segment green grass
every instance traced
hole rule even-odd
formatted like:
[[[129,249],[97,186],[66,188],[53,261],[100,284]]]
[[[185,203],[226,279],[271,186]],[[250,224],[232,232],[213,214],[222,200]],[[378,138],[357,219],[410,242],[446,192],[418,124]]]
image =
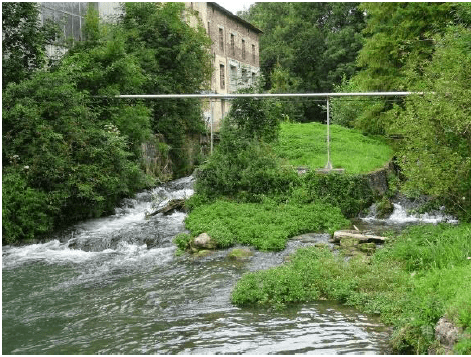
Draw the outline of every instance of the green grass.
[[[360,257],[346,262],[342,256],[334,255],[329,249],[307,248],[298,250],[289,263],[269,270],[247,273],[237,283],[232,293],[232,302],[239,305],[250,304],[272,306],[280,306],[287,303],[317,300],[321,298],[335,300],[345,304],[354,306],[366,312],[380,314],[384,322],[396,326],[391,343],[396,352],[424,354],[434,342],[434,333],[433,329],[439,318],[445,315],[468,332],[455,347],[455,353],[467,354],[471,353],[471,259],[471,223],[458,226],[443,225],[433,226],[422,226],[411,228],[378,252],[369,260]]]
[[[349,226],[350,222],[344,218],[339,208],[334,207],[328,204],[314,203],[302,205],[296,204],[277,204],[266,199],[263,203],[238,203],[225,200],[218,200],[213,203],[196,207],[189,214],[185,221],[186,226],[190,231],[193,237],[205,232],[215,239],[219,247],[228,247],[237,243],[252,246],[260,250],[269,251],[277,251],[285,248],[287,240],[293,236],[309,232],[332,232],[343,227]]]
[[[334,168],[343,168],[349,173],[353,174],[369,172],[384,166],[392,157],[392,150],[385,141],[378,138],[367,137],[355,130],[342,127],[338,125],[330,125],[331,162]],[[318,123],[282,123],[278,142],[275,146],[275,152],[282,158],[287,159],[290,164],[296,166],[306,166],[312,169],[323,168],[327,162],[327,148],[326,137],[327,139],[326,125]]]

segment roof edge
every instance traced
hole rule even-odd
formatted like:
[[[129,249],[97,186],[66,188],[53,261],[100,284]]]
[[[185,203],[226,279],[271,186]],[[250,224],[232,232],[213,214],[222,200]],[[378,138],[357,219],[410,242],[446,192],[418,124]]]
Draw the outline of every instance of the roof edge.
[[[235,15],[231,12],[215,2],[208,2],[208,4],[214,7],[228,16],[233,19],[241,23],[252,30],[260,34],[264,32],[262,31],[250,23],[246,21],[240,17],[236,15]]]

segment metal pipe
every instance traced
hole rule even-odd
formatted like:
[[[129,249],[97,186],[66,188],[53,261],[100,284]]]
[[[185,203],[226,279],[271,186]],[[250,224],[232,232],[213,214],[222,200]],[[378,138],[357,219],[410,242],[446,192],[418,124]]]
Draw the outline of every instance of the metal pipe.
[[[332,170],[332,165],[330,159],[330,124],[329,101],[329,97],[327,97],[327,163],[325,169],[330,170]]]
[[[249,98],[264,98],[303,97],[307,98],[318,97],[323,98],[332,97],[355,96],[406,96],[415,94],[424,96],[425,92],[366,92],[364,93],[270,93],[250,94],[246,93],[242,94],[167,94],[149,94],[145,95],[141,94],[135,95],[115,95],[114,98],[131,99],[188,99],[195,98],[193,99],[201,98],[224,99]],[[100,97],[107,97],[105,96],[97,96]]]
[[[210,152],[212,155],[213,151],[213,122],[214,114],[213,101],[214,100],[210,99],[211,107],[211,122],[210,129],[211,127],[210,140]]]

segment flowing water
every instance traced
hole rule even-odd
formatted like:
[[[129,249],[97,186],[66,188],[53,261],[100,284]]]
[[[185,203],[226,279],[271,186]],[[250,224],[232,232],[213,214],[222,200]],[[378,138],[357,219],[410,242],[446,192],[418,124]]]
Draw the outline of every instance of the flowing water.
[[[292,306],[282,311],[235,307],[230,302],[230,292],[236,281],[244,272],[267,268],[281,264],[285,256],[299,247],[311,244],[293,240],[289,242],[286,251],[275,253],[256,252],[250,260],[242,262],[228,260],[228,250],[219,251],[208,257],[196,259],[187,256],[175,257],[172,239],[177,233],[184,231],[184,213],[176,212],[166,216],[159,214],[146,219],[146,214],[156,209],[154,201],[163,205],[170,199],[191,196],[193,179],[188,177],[139,194],[133,199],[125,200],[112,216],[83,222],[58,235],[48,242],[18,247],[2,247],[2,354],[379,354],[385,352],[389,329],[379,323],[376,318],[362,314],[355,310],[325,301]],[[321,234],[319,240],[326,240]]]

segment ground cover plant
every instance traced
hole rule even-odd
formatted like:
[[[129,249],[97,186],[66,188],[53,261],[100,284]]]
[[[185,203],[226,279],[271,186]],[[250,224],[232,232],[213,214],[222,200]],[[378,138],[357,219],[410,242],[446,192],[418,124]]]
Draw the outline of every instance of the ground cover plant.
[[[194,208],[185,221],[187,227],[190,231],[192,236],[196,236],[204,232],[208,233],[216,242],[218,246],[223,248],[237,244],[250,245],[260,250],[269,251],[278,251],[284,249],[288,239],[297,235],[309,232],[331,232],[349,225],[349,221],[344,218],[340,210],[332,205],[320,203],[314,203],[302,205],[296,204],[279,204],[272,200],[267,199],[260,203],[241,203],[219,199],[212,203]]]
[[[392,150],[383,139],[364,136],[359,131],[347,129],[338,125],[330,125],[330,137],[331,159],[334,168],[344,168],[347,173],[355,174],[369,172],[385,165],[392,157]],[[327,136],[326,125],[318,123],[285,123],[281,124],[279,139],[274,149],[278,156],[287,160],[291,165],[298,166],[306,166],[312,169],[316,169],[324,167],[327,162],[327,147],[326,140]]]
[[[330,299],[354,306],[366,312],[380,314],[383,321],[395,327],[391,342],[396,352],[426,354],[429,347],[435,345],[434,326],[443,315],[465,330],[460,341],[455,346],[455,353],[467,354],[471,353],[471,258],[471,224],[456,226],[443,224],[437,226],[427,225],[410,228],[372,256],[371,260],[359,257],[347,261],[340,255],[335,255],[329,249],[313,247],[298,250],[287,264],[269,270],[247,273],[237,283],[232,293],[232,302],[239,305],[281,306],[286,303],[310,301],[320,299]]]

